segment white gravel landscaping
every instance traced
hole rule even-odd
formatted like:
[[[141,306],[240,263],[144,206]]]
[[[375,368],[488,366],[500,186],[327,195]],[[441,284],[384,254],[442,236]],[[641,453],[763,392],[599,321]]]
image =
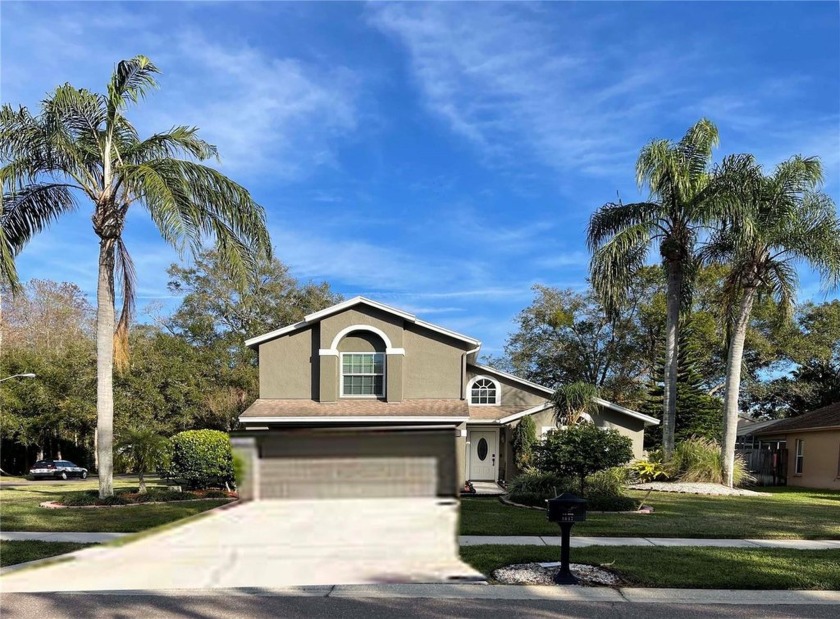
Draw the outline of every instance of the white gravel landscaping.
[[[629,488],[636,490],[650,490],[664,492],[687,493],[692,494],[718,496],[765,496],[767,494],[741,488],[730,488],[723,485],[711,483],[681,482],[651,482],[647,483],[630,485]]]
[[[527,563],[525,564],[516,564],[497,569],[490,576],[501,584],[529,585],[554,585],[554,577],[559,571],[560,563]],[[616,586],[621,584],[620,579],[614,574],[605,569],[589,565],[571,563],[570,568],[573,575],[579,579],[581,585]]]

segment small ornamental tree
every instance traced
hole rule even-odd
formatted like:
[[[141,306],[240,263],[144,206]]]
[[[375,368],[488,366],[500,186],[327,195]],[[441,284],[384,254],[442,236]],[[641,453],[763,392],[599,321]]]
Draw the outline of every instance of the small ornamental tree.
[[[513,430],[513,447],[515,462],[518,469],[522,471],[528,468],[532,465],[533,455],[533,447],[537,442],[536,427],[533,418],[529,416],[525,416]]]
[[[191,430],[176,434],[172,439],[172,452],[171,461],[167,473],[169,479],[181,481],[191,488],[203,488],[224,486],[234,481],[233,455],[228,434],[214,430]]]
[[[152,469],[165,455],[169,442],[165,437],[158,435],[153,428],[130,428],[122,432],[116,446],[117,452],[127,458],[139,478],[138,494],[146,494],[145,473]]]
[[[631,439],[612,429],[601,429],[589,423],[574,425],[562,430],[550,432],[543,443],[536,446],[535,451],[537,468],[542,471],[573,477],[579,480],[581,494],[584,494],[586,477],[595,472],[622,465],[631,460],[633,456]]]

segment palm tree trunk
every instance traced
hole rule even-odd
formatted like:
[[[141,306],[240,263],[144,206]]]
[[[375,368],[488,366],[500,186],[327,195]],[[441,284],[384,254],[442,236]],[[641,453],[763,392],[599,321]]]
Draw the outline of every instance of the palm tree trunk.
[[[726,379],[724,414],[724,437],[722,449],[722,458],[724,473],[724,480],[727,486],[734,487],[734,476],[733,478],[739,407],[739,394],[744,344],[755,294],[755,288],[745,288],[741,301],[738,314],[736,318],[728,353]]]
[[[113,496],[113,416],[114,411],[113,390],[113,367],[115,320],[114,268],[114,252],[115,248],[113,239],[101,238],[100,243],[99,268],[97,295],[96,333],[97,341],[97,444],[99,487],[100,498]]]
[[[674,449],[678,364],[678,333],[683,281],[683,274],[682,265],[676,261],[671,261],[666,264],[667,274],[666,303],[666,339],[663,414],[662,432],[663,450],[665,460],[669,459]]]
[[[139,485],[138,494],[146,494],[147,492],[144,474],[141,466],[139,474]]]

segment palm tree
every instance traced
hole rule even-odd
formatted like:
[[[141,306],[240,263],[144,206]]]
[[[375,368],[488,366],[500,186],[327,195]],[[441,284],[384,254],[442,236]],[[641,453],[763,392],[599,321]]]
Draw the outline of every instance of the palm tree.
[[[599,398],[599,391],[596,386],[585,382],[578,381],[573,383],[565,384],[557,388],[552,397],[557,425],[570,426],[579,423],[585,414],[590,415],[598,412],[598,406],[594,399]]]
[[[0,179],[3,185],[4,205],[8,199],[36,229],[48,224],[50,214],[57,215],[75,208],[79,197],[85,196],[93,206],[92,224],[99,241],[99,270],[97,292],[97,448],[101,497],[113,496],[113,369],[127,363],[127,330],[131,319],[134,296],[134,266],[122,238],[128,210],[134,204],[144,207],[166,241],[181,250],[186,246],[195,252],[204,240],[212,239],[234,275],[244,282],[259,253],[271,253],[263,209],[253,201],[248,191],[202,161],[218,156],[215,147],[198,138],[196,128],[181,125],[142,140],[124,113],[156,86],[157,67],[144,55],[117,63],[105,93],[96,93],[64,84],[42,101],[40,115],[34,116],[25,108],[14,109],[5,104],[0,112]],[[122,309],[117,323],[115,308],[115,275],[121,282]],[[15,248],[27,240],[19,235],[10,237]]]
[[[611,314],[619,312],[633,276],[645,263],[651,243],[657,243],[666,277],[666,327],[663,417],[663,450],[667,458],[673,452],[676,409],[678,334],[680,311],[687,301],[696,264],[694,248],[699,230],[709,221],[707,191],[710,175],[709,168],[712,150],[719,142],[717,127],[707,119],[700,119],[677,144],[667,140],[653,140],[642,149],[636,164],[636,175],[639,186],[647,185],[651,196],[649,201],[629,204],[608,203],[599,208],[590,219],[588,230],[588,245],[593,254],[590,267],[592,285]]]
[[[158,434],[152,428],[129,428],[123,432],[116,445],[117,451],[129,459],[139,478],[139,495],[147,492],[145,481],[145,473],[151,469],[162,457],[169,443],[168,439]]]
[[[829,288],[840,284],[840,221],[833,200],[817,189],[823,180],[819,159],[796,156],[778,165],[772,175],[765,176],[760,166],[751,155],[728,156],[720,166],[716,182],[726,189],[721,195],[728,204],[729,214],[712,235],[702,253],[705,260],[729,263],[730,269],[725,283],[730,317],[724,412],[725,429],[722,450],[726,483],[732,487],[737,429],[739,394],[744,343],[754,302],[759,295],[770,294],[789,312],[793,306],[797,284],[796,261],[805,261],[815,268]]]

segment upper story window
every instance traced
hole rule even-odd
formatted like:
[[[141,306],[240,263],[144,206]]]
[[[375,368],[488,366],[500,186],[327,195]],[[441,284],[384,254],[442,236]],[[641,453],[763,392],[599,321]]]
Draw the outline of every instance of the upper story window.
[[[498,405],[500,402],[500,386],[498,382],[488,377],[476,377],[470,382],[469,389],[470,405]]]
[[[385,353],[354,353],[341,353],[342,371],[341,380],[342,384],[341,389],[342,395],[346,397],[384,397]]]

